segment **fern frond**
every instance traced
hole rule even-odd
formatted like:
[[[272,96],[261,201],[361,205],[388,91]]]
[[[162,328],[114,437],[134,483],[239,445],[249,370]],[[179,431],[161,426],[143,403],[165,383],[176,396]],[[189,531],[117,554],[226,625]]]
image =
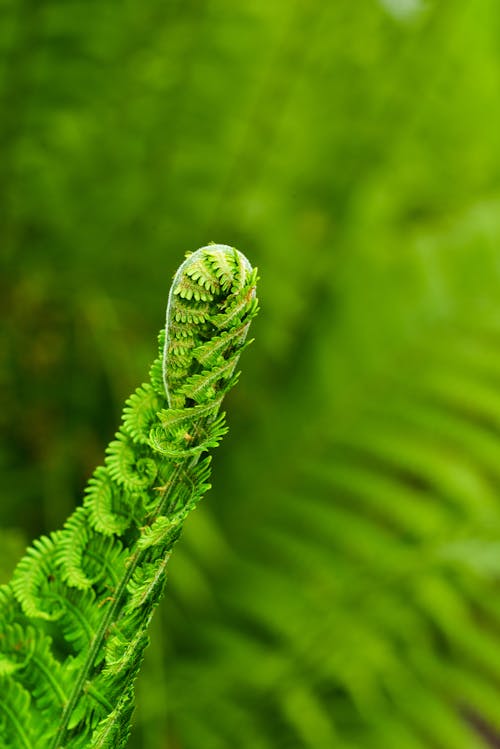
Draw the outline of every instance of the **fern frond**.
[[[50,711],[55,703],[62,710],[66,703],[69,691],[69,687],[67,675],[59,662],[52,654],[50,637],[33,627],[24,628],[18,622],[2,632],[0,651],[3,664],[9,663],[12,668],[0,671],[1,675],[9,675],[15,672],[15,680],[30,693],[34,708],[43,715]]]
[[[111,442],[106,449],[106,467],[111,478],[119,485],[123,486],[125,490],[131,492],[145,490],[152,486],[157,474],[157,467],[155,461],[149,455],[148,450],[142,450],[135,444],[129,436],[122,432],[117,434],[117,439]]]
[[[133,522],[134,505],[137,501],[138,494],[125,494],[111,478],[108,471],[103,467],[98,467],[89,481],[85,491],[84,506],[88,509],[90,522],[95,530],[105,535],[122,534]]]
[[[157,428],[151,431],[150,440],[151,446],[154,451],[172,459],[180,458],[184,456],[198,456],[210,449],[218,446],[222,438],[228,432],[225,422],[225,414],[221,414],[217,419],[190,432],[181,428],[174,432],[166,435],[165,430]]]
[[[120,698],[116,706],[108,716],[101,721],[92,735],[90,745],[90,749],[122,749],[126,746],[130,733],[130,724],[133,708],[133,691],[131,687],[128,687]]]
[[[128,598],[127,605],[127,611],[142,607],[147,603],[153,601],[158,598],[157,590],[163,587],[165,571],[169,556],[167,555],[157,559],[153,562],[145,562],[143,565],[136,567],[127,587]]]
[[[251,316],[248,305],[243,305],[234,331],[221,325],[220,310],[234,309],[230,299],[254,299],[255,275],[238,251],[220,244],[191,253],[175,276],[169,298],[166,331],[159,336],[161,354],[151,367],[150,382],[140,386],[125,403],[122,425],[107,448],[104,466],[97,468],[86,489],[84,503],[68,519],[63,529],[36,541],[16,568],[11,585],[0,588],[0,681],[5,688],[0,701],[0,744],[22,749],[85,749],[89,747],[123,747],[128,737],[133,700],[133,686],[148,640],[148,627],[165,585],[167,563],[187,516],[209,487],[210,459],[201,455],[217,445],[226,432],[225,415],[218,412],[225,392],[235,382],[234,369],[242,350]],[[231,284],[225,275],[231,269]]]
[[[201,365],[205,367],[212,367],[221,362],[225,353],[229,347],[235,348],[245,341],[247,330],[247,324],[243,323],[239,328],[233,329],[211,339],[195,349],[194,356]],[[250,344],[252,341],[240,346],[240,353],[244,350],[245,346]]]
[[[180,297],[176,302],[173,318],[176,322],[184,324],[195,325],[203,324],[211,319],[210,312],[210,305],[207,303],[189,304],[189,302]],[[190,330],[186,328],[186,335],[189,335]]]
[[[214,319],[215,326],[220,330],[233,328],[238,326],[241,320],[250,319],[257,313],[258,307],[258,303],[251,291],[244,293],[240,292],[231,304],[227,305],[224,311],[217,315]]]
[[[57,562],[62,572],[62,577],[70,586],[85,590],[97,585],[100,580],[105,580],[107,584],[112,586],[116,585],[126,560],[120,541],[114,538],[95,531],[89,518],[89,514],[86,508],[81,507],[76,510],[64,526],[65,531],[58,545],[56,556]]]
[[[189,301],[193,300],[196,302],[212,302],[214,298],[214,294],[209,292],[198,274],[198,280],[190,276],[190,274],[187,270],[179,279],[178,285],[174,287],[173,294],[178,296],[182,299]],[[192,274],[195,270],[191,268],[189,270]]]
[[[239,356],[239,352],[230,358],[218,362],[216,366],[209,370],[205,370],[188,378],[185,384],[180,388],[180,392],[184,397],[192,400],[196,403],[201,404],[207,401],[212,401],[217,397],[218,386],[221,381],[225,381],[229,379],[233,373]]]
[[[138,541],[138,548],[143,549],[160,544],[165,542],[167,537],[174,532],[181,526],[185,516],[185,510],[182,510],[169,517],[162,515],[156,518],[152,524],[148,526],[141,532],[141,536]]]
[[[21,605],[26,616],[30,619],[37,619],[54,620],[61,616],[62,610],[53,599],[44,595],[48,585],[56,579],[57,570],[56,561],[57,546],[54,540],[58,537],[54,534],[51,538],[45,537],[36,540],[16,568],[11,585],[17,599]]]
[[[206,264],[206,258],[202,256],[197,261],[192,263],[186,270],[186,276],[196,282],[196,286],[204,288],[212,294],[219,293],[220,291],[220,283],[218,278],[211,267],[211,263]]]
[[[0,700],[0,736],[2,736],[3,744],[6,749],[36,749],[37,740],[40,733],[40,727],[36,730],[33,718],[30,714],[30,694],[11,678],[5,677],[0,677],[0,688],[2,696]]]
[[[130,435],[134,441],[144,444],[148,443],[149,432],[156,422],[156,415],[161,407],[161,402],[152,385],[146,384],[136,390],[136,391],[127,401],[124,410],[124,425],[125,429]]]

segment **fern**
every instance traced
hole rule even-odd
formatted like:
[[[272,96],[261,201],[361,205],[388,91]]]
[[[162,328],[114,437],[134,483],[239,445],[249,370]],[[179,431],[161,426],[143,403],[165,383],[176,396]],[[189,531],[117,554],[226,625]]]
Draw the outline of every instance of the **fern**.
[[[258,304],[255,295],[256,273],[241,253],[225,245],[211,245],[189,255],[174,278],[168,302],[166,330],[159,337],[162,351],[152,368],[150,382],[139,387],[126,403],[121,427],[108,448],[104,465],[97,468],[87,487],[84,502],[67,521],[62,530],[36,540],[16,568],[11,583],[0,588],[0,677],[3,695],[0,704],[0,745],[14,749],[122,748],[127,741],[133,702],[133,686],[148,639],[147,629],[164,588],[167,562],[185,520],[209,486],[210,458],[203,455],[218,444],[226,430],[224,416],[218,413],[224,394],[236,380],[235,368]]]

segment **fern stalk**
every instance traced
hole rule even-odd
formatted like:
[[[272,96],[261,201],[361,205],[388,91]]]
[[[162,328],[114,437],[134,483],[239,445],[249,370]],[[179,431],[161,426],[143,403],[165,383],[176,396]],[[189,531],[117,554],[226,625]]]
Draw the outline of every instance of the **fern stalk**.
[[[226,431],[224,414],[218,413],[224,395],[237,381],[236,365],[246,340],[249,325],[257,310],[256,273],[242,254],[226,245],[209,245],[187,256],[174,278],[168,301],[166,328],[159,334],[160,354],[151,367],[149,382],[139,387],[126,403],[120,429],[108,447],[104,465],[96,469],[86,488],[84,503],[70,517],[62,530],[36,540],[17,566],[11,584],[0,587],[0,745],[14,749],[118,749],[127,743],[133,706],[133,687],[148,640],[147,629],[164,589],[167,562],[187,516],[209,487],[210,459],[206,452],[217,445]]]

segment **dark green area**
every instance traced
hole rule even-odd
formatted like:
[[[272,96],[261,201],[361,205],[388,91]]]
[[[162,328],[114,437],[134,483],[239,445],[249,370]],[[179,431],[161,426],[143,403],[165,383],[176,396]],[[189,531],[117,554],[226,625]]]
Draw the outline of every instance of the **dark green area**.
[[[256,343],[241,359],[242,381],[226,402],[231,432],[214,458],[214,488],[189,523],[172,559],[167,597],[156,621],[140,685],[132,749],[468,749],[500,746],[500,402],[500,9],[497,0],[281,2],[149,2],[0,0],[0,197],[2,338],[0,342],[1,434],[0,573],[5,580],[28,539],[62,525],[114,432],[125,397],[145,378],[163,319],[170,280],[184,253],[212,241],[238,246],[260,270],[261,312],[252,331]]]

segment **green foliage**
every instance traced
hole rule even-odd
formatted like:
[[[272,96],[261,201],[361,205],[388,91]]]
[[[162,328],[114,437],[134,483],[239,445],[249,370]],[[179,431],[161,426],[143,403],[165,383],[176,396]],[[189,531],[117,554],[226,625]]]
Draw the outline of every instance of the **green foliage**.
[[[247,248],[261,271],[262,314],[256,322],[256,344],[237,389],[231,392],[232,437],[221,444],[212,498],[191,515],[169,564],[169,590],[151,623],[152,637],[137,684],[132,749],[291,749],[345,747],[356,749],[489,749],[498,743],[498,601],[499,389],[500,104],[499,5],[497,0],[339,0],[168,2],[148,0],[31,3],[7,0],[0,9],[0,91],[2,96],[0,182],[2,344],[0,348],[2,525],[32,539],[62,525],[115,429],[120,409],[154,355],[149,343],[181,247],[197,247],[212,239]],[[104,534],[122,533],[123,519],[105,482],[95,500]],[[161,367],[151,374],[153,385],[162,382]]]
[[[122,426],[108,448],[105,464],[96,470],[88,486],[85,501],[68,519],[63,530],[37,540],[18,564],[11,583],[0,588],[0,675],[2,686],[0,736],[3,746],[18,749],[48,749],[88,747],[118,749],[126,744],[133,705],[133,686],[148,640],[147,629],[164,588],[167,562],[185,519],[209,487],[209,459],[201,455],[217,445],[226,429],[218,409],[230,382],[235,382],[234,369],[244,345],[251,318],[256,314],[255,272],[236,249],[214,244],[189,255],[174,278],[167,311],[166,330],[159,336],[163,351],[153,365],[153,372],[162,366],[164,379],[140,386],[127,402]],[[201,298],[209,302],[204,320],[180,322],[180,310],[196,309]],[[238,308],[238,335],[224,338],[226,345],[220,348],[220,337],[233,328],[233,311]],[[200,361],[197,351],[217,350]],[[176,403],[175,419],[168,418],[171,404]],[[232,283],[219,283],[219,277],[229,274]],[[209,299],[203,290],[210,285]]]

